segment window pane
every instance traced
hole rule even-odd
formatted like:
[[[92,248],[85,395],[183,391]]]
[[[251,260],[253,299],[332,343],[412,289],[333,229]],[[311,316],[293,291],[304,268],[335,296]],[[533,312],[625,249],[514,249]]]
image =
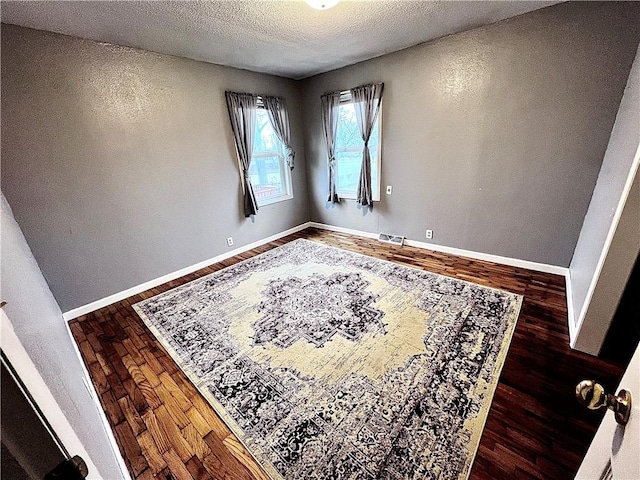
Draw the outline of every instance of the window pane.
[[[285,186],[283,180],[281,160],[279,156],[254,157],[249,170],[251,180],[257,200],[260,205],[260,199],[270,199],[281,196],[286,195]]]
[[[272,127],[267,113],[265,109],[259,108],[256,115],[256,131],[254,141],[253,151],[254,155],[267,152],[271,152],[272,153],[281,150],[281,143],[277,137]]]
[[[251,166],[249,172],[252,185],[259,206],[279,197],[288,196],[290,192],[289,188],[288,171],[284,164],[284,159],[282,142],[278,138],[272,127],[266,110],[259,108],[256,115],[256,128]]]
[[[338,149],[358,148],[362,149],[363,142],[356,119],[355,109],[353,103],[348,103],[340,105],[336,145]]]
[[[339,106],[338,127],[336,141],[336,178],[337,190],[341,195],[355,198],[359,181],[362,159],[362,153],[364,144],[358,127],[353,103],[346,103]],[[379,188],[378,169],[379,123],[377,119],[369,141],[372,175],[372,186],[375,192]]]
[[[357,192],[359,180],[362,158],[361,149],[360,152],[343,152],[337,154],[337,181],[338,189],[342,192]]]
[[[379,153],[379,122],[380,112],[373,127],[369,143],[371,159],[371,172],[372,180],[371,184],[374,197],[377,197],[376,190],[379,189],[379,181],[378,177],[379,173],[379,161],[378,157]]]

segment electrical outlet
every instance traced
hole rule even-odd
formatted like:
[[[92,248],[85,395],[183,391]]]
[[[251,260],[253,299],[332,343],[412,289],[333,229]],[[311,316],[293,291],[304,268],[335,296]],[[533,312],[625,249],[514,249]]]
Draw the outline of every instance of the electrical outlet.
[[[226,240],[228,247],[233,246],[233,239],[232,237],[228,237]]]
[[[426,238],[428,239],[432,239],[433,237],[433,230],[427,229],[426,232]]]
[[[386,186],[386,193],[387,195],[391,195],[392,193],[392,187],[393,186],[390,185]]]

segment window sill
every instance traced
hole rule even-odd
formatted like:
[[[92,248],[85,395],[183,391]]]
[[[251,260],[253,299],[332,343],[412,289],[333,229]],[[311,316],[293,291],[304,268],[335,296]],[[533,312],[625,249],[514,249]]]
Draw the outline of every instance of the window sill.
[[[259,200],[258,205],[259,208],[288,200],[293,199],[293,195],[285,195],[281,196],[269,199],[266,199],[261,202]]]
[[[357,195],[353,193],[345,193],[337,192],[337,194],[340,199],[353,200],[357,200]],[[380,196],[375,196],[374,194],[373,201],[375,202],[379,202],[380,200]]]

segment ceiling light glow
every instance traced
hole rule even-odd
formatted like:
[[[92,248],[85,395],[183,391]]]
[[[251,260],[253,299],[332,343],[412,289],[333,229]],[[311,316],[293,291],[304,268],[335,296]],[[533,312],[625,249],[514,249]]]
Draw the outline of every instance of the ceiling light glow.
[[[310,6],[315,9],[321,10],[325,10],[333,7],[340,1],[338,0],[305,0],[306,3]]]

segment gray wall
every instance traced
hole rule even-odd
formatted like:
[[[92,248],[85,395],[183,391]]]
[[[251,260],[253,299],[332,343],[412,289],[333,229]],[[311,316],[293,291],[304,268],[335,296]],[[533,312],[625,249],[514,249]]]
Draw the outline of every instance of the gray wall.
[[[63,312],[229,251],[224,238],[233,236],[236,248],[308,221],[308,203],[298,83],[291,80],[28,29],[2,25],[2,189]],[[293,175],[294,199],[261,208],[254,221],[244,218],[241,207],[241,186],[224,97],[224,89],[285,96],[288,103],[297,162]]]
[[[572,299],[573,306],[578,316],[584,306],[590,284],[594,276],[599,258],[605,246],[605,242],[613,221],[614,214],[617,208],[640,142],[640,55],[637,55],[618,111],[615,123],[593,194],[570,265],[570,272],[573,292]]]
[[[640,4],[614,3],[564,3],[298,82],[276,77],[6,25],[2,29],[2,189],[61,308],[66,311],[228,251],[224,238],[233,236],[238,247],[311,220],[371,232],[385,231],[424,241],[424,229],[434,229],[433,243],[568,267],[582,225],[640,35]],[[384,195],[371,211],[358,209],[353,200],[334,207],[326,205],[326,159],[320,124],[319,94],[372,81],[385,81],[382,184],[394,186],[393,196]],[[288,99],[297,161],[294,173],[294,199],[262,208],[253,221],[242,217],[239,175],[223,95],[225,89],[284,95]]]
[[[0,298],[8,303],[4,308],[14,328],[16,334],[84,447],[104,479],[121,479],[121,474],[94,401],[82,383],[83,371],[62,317],[62,313],[51,292],[3,195],[1,201]]]
[[[629,240],[622,243],[619,252],[611,251],[607,261],[609,266],[599,280],[597,266],[606,244],[607,237],[613,225],[614,217],[629,177],[634,167],[634,160],[640,147],[640,48],[632,67],[589,207],[580,234],[570,266],[572,293],[571,300],[575,314],[573,320],[579,329],[577,348],[597,355],[600,348],[638,253],[640,242],[640,213],[637,209],[637,189],[628,197],[626,209],[630,231],[627,235]],[[587,298],[592,281],[598,281],[598,294],[591,299]],[[624,229],[617,233],[617,243],[624,235]],[[584,318],[584,325],[580,325]],[[587,316],[587,307],[590,312]]]
[[[409,239],[425,241],[425,228],[434,229],[433,243],[481,252],[568,267],[589,203],[640,35],[640,4],[583,2],[560,4],[304,80],[305,133],[312,221],[360,230],[407,235]],[[382,200],[370,211],[362,211],[349,199],[337,206],[327,206],[326,152],[321,135],[319,98],[322,93],[377,81],[386,83],[383,103]],[[393,185],[393,196],[384,195],[384,185]]]
[[[610,325],[636,260],[640,254],[640,177],[636,170],[633,184],[628,196],[621,216],[595,287],[591,300],[587,306],[587,310],[576,337],[574,348],[598,356]]]

